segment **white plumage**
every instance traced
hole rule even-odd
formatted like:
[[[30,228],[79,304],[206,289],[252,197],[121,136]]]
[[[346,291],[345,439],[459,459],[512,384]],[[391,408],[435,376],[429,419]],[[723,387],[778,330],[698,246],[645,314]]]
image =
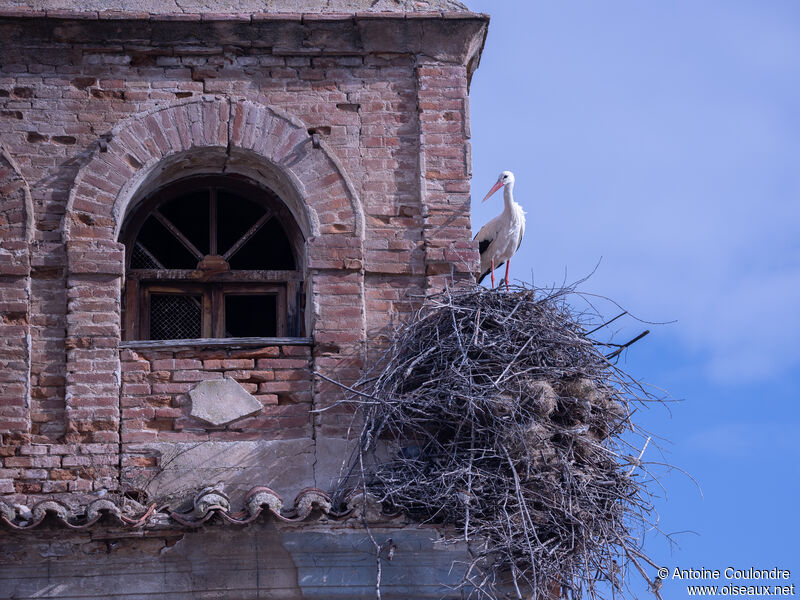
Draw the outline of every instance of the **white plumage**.
[[[525,214],[522,208],[513,198],[514,175],[509,171],[505,171],[500,174],[496,183],[485,197],[484,202],[493,194],[502,187],[504,188],[504,209],[502,213],[485,224],[479,231],[474,239],[478,241],[481,260],[480,273],[476,279],[479,284],[487,275],[491,274],[492,288],[495,284],[494,275],[494,270],[506,263],[505,281],[507,289],[509,284],[509,273],[510,259],[518,249],[522,241],[525,228]]]

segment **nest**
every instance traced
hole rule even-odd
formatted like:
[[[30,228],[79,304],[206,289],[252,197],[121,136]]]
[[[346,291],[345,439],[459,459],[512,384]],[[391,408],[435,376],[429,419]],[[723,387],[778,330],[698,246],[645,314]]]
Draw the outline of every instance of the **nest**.
[[[428,298],[423,309],[394,335],[384,359],[350,391],[361,422],[359,449],[343,487],[360,486],[380,498],[387,510],[400,510],[416,521],[444,525],[450,542],[467,542],[472,560],[466,567],[461,593],[474,598],[596,598],[625,596],[625,571],[632,565],[657,590],[647,575],[647,563],[656,567],[641,550],[639,533],[653,511],[640,469],[642,446],[630,418],[636,402],[653,400],[640,385],[619,369],[609,359],[625,346],[596,340],[590,335],[603,328],[592,326],[585,314],[576,314],[566,301],[571,290],[545,292],[524,287],[503,291],[475,287],[463,292],[447,292]]]

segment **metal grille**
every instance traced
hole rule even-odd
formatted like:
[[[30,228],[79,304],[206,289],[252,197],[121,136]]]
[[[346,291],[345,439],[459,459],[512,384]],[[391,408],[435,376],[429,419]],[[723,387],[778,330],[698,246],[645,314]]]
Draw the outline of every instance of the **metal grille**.
[[[193,339],[201,337],[201,296],[169,294],[151,294],[150,299],[150,339],[156,340],[179,339]]]
[[[137,242],[134,246],[131,256],[130,267],[132,269],[160,269],[164,266],[158,262],[155,258],[141,243]]]

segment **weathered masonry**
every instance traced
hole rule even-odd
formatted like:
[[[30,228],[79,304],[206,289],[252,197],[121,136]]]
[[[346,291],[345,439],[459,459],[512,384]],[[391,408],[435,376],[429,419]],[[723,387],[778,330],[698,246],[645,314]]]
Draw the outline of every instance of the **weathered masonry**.
[[[378,541],[391,537],[398,549],[383,573],[384,597],[441,597],[460,549],[436,545],[437,532],[382,515],[379,508],[354,498],[349,512],[335,513],[326,494],[347,452],[344,439],[351,417],[343,410],[319,411],[342,397],[325,378],[353,382],[379,350],[386,328],[404,318],[426,292],[472,277],[478,265],[470,227],[468,86],[486,35],[488,19],[451,0],[372,0],[195,2],[133,1],[102,2],[1,0],[0,5],[0,531],[0,598],[194,598],[287,598],[374,597],[376,556],[360,524],[365,509]]]

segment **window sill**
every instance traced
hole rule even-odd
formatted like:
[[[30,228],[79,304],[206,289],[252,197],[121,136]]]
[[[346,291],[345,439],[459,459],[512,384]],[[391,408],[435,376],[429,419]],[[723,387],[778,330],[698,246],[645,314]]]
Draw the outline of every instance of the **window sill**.
[[[119,345],[120,349],[170,349],[178,347],[191,348],[228,348],[233,349],[240,348],[291,345],[312,345],[312,338],[306,337],[240,337],[238,338],[209,338],[166,340],[141,340],[121,341]]]

